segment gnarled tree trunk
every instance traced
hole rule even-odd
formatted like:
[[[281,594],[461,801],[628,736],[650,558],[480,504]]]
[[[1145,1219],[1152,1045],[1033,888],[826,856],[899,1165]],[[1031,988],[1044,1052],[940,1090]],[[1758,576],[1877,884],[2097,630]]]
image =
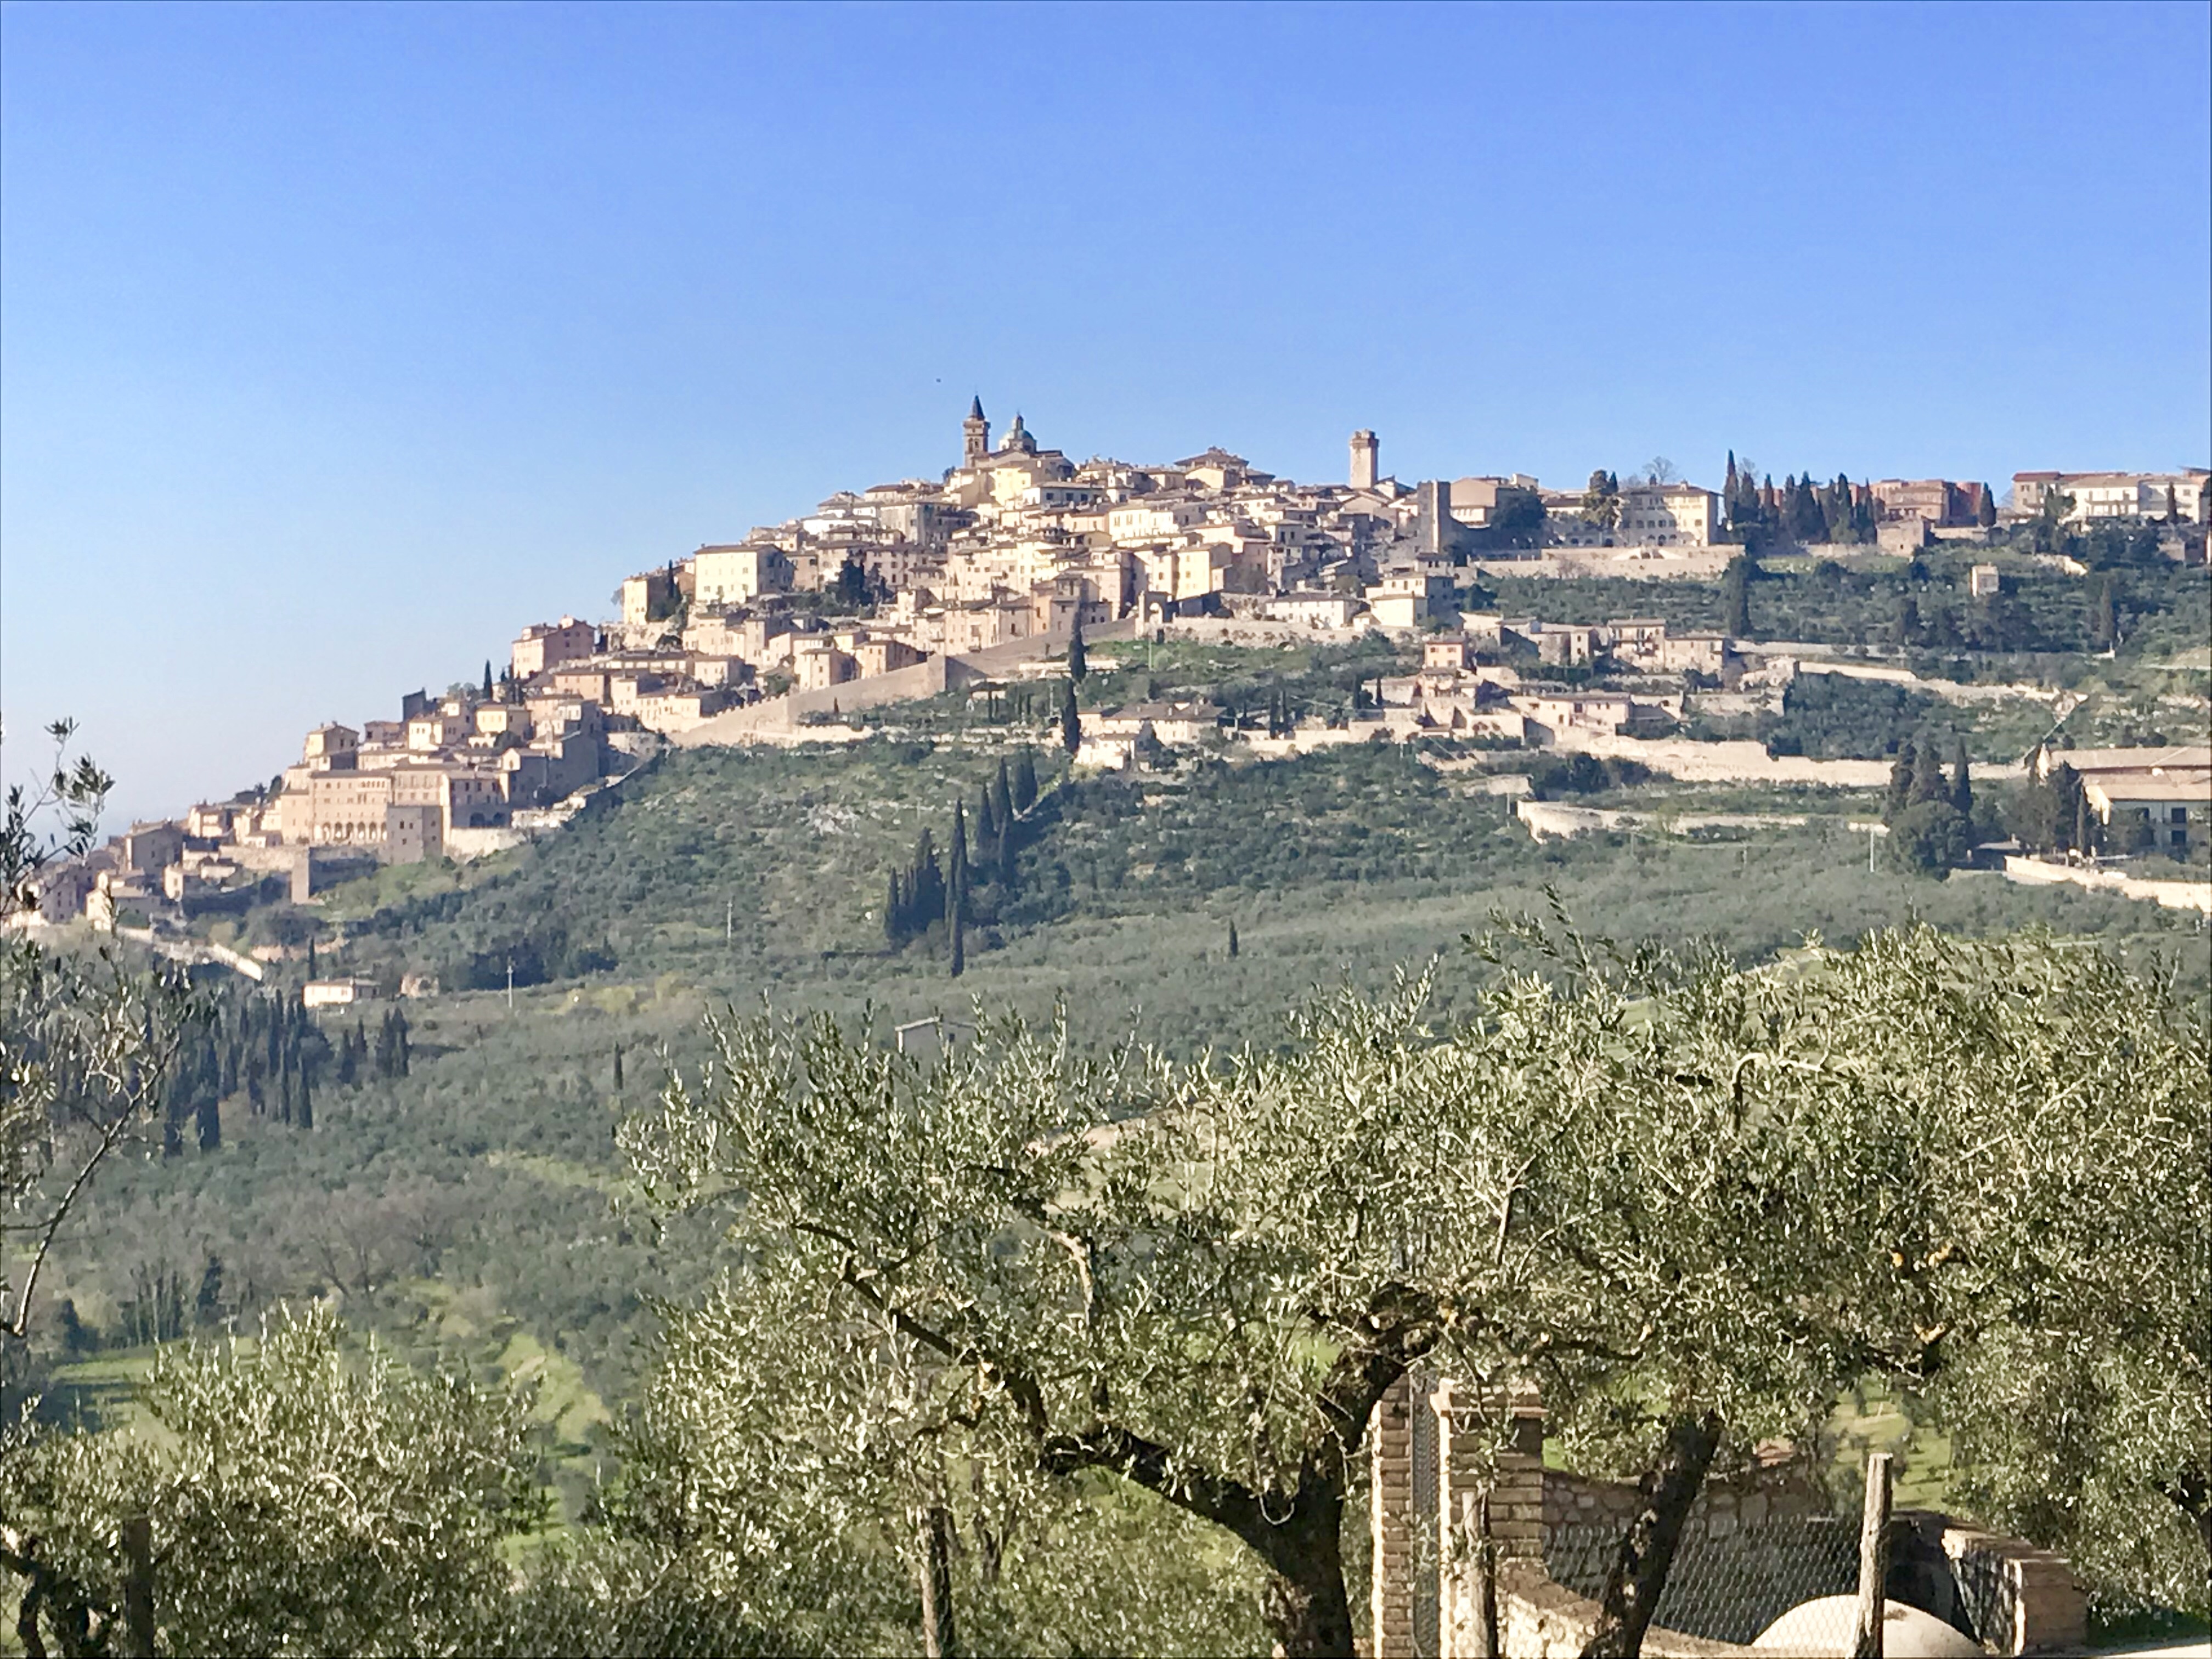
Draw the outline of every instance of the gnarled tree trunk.
[[[1352,1618],[1345,1586],[1341,1553],[1342,1494],[1333,1483],[1316,1481],[1301,1488],[1290,1519],[1267,1534],[1261,1552],[1271,1570],[1262,1613],[1277,1650],[1286,1659],[1347,1659],[1354,1653]]]
[[[1639,1506],[1623,1537],[1603,1589],[1600,1620],[1583,1651],[1583,1659],[1635,1659],[1666,1582],[1687,1515],[1717,1449],[1723,1426],[1718,1413],[1708,1412],[1700,1417],[1680,1417],[1670,1425],[1659,1455],[1639,1484]]]

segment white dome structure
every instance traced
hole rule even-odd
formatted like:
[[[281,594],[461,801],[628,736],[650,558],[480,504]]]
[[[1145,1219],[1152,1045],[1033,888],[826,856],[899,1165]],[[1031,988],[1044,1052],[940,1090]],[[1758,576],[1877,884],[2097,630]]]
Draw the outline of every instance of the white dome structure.
[[[1850,1595],[1833,1595],[1809,1600],[1789,1610],[1767,1626],[1754,1641],[1753,1647],[1798,1659],[1850,1659],[1856,1615],[1856,1598]],[[1893,1601],[1884,1602],[1883,1659],[1984,1659],[1984,1650],[1962,1632],[1920,1608]]]

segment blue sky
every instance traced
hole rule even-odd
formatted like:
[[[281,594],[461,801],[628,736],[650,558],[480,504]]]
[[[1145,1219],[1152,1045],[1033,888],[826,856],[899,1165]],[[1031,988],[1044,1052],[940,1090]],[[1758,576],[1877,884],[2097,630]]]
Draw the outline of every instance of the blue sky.
[[[312,722],[393,714],[401,690],[474,675],[526,622],[604,611],[620,576],[854,487],[948,465],[969,394],[1074,454],[1161,459],[1219,442],[1291,476],[1340,477],[1351,428],[1380,430],[1385,468],[1406,478],[1518,469],[1560,483],[1662,454],[1711,483],[1730,446],[1772,470],[1993,479],[2030,467],[2203,464],[2212,448],[2212,159],[2207,7],[999,8],[0,6],[0,689],[18,770],[38,723],[74,713],[132,811],[171,811],[274,773]]]

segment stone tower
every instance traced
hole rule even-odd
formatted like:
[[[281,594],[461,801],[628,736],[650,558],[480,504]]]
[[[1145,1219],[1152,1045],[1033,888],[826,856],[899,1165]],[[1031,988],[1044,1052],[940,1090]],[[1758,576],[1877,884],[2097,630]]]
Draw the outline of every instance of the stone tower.
[[[1361,429],[1352,433],[1350,443],[1350,483],[1355,489],[1372,489],[1379,477],[1379,441],[1372,430]]]
[[[977,395],[972,402],[970,412],[963,423],[963,465],[970,468],[981,465],[989,453],[989,424]]]

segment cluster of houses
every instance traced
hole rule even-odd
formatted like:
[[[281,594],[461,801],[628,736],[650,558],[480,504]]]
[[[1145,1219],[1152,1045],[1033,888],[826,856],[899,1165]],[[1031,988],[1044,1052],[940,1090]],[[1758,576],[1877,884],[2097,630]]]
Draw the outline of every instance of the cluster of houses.
[[[1426,732],[1540,744],[1569,729],[1651,736],[1680,720],[1683,700],[1541,683],[1542,670],[1596,666],[1710,684],[1731,665],[1730,642],[1717,634],[1674,634],[1656,618],[1564,626],[1465,610],[1472,561],[1604,546],[1658,559],[1699,555],[1723,543],[1723,497],[1692,483],[1631,480],[1590,512],[1583,491],[1550,491],[1521,473],[1406,483],[1382,473],[1376,434],[1353,433],[1346,483],[1301,484],[1217,447],[1165,465],[1068,459],[1015,421],[996,446],[979,398],[963,423],[961,459],[936,480],[911,479],[832,496],[810,514],[628,578],[617,617],[601,625],[568,616],[523,630],[498,681],[439,698],[410,693],[396,719],[316,726],[276,786],[125,832],[86,860],[47,872],[40,912],[112,921],[122,908],[219,907],[277,876],[306,897],[330,866],[369,860],[401,863],[485,849],[595,784],[631,732],[684,733],[735,706],[787,692],[814,693],[1022,641],[1065,640],[1079,626],[1220,615],[1317,633],[1368,627],[1425,635],[1420,670],[1383,680],[1364,723],[1399,738]],[[2206,518],[2205,471],[2166,474],[2017,474],[2013,514],[2033,516],[2058,491],[2071,518]],[[1195,744],[1223,722],[1211,705],[1160,704],[1085,717],[1082,760],[1123,765],[1146,745]],[[1987,520],[1986,488],[1939,480],[1884,480],[1865,487],[1887,532],[1901,525],[1914,541]]]
[[[623,584],[621,618],[589,642],[574,623],[538,630],[577,654],[564,685],[653,729],[678,732],[733,704],[781,690],[817,691],[926,662],[1124,619],[1148,628],[1175,616],[1224,615],[1320,631],[1364,626],[1411,630],[1456,613],[1473,558],[1544,557],[1547,551],[1606,548],[1625,561],[1685,559],[1725,551],[1723,495],[1690,483],[1630,479],[1593,512],[1583,490],[1548,490],[1523,473],[1406,483],[1381,471],[1379,439],[1368,429],[1352,434],[1345,483],[1300,483],[1269,473],[1218,447],[1163,465],[1096,458],[1079,463],[1040,442],[1019,415],[998,444],[978,398],[963,422],[962,459],[938,479],[909,479],[833,495],[809,514],[631,577]],[[2191,468],[2171,474],[2018,474],[2012,516],[2033,516],[2051,487],[2065,490],[2075,519],[2111,516],[2126,482],[2133,511],[2203,522],[2206,472]],[[1986,485],[1891,478],[1861,486],[1885,541],[1915,546],[1943,533],[1979,535],[1994,507]],[[815,619],[825,592],[872,600],[868,623],[834,630]],[[1676,641],[1683,668],[1712,647]],[[1560,639],[1546,648],[1590,651]]]
[[[1584,665],[1687,684],[1692,674],[1715,684],[1740,662],[1730,641],[1718,634],[1673,634],[1662,618],[1625,618],[1593,625],[1561,625],[1491,613],[1462,613],[1458,630],[1423,637],[1419,667],[1411,673],[1380,677],[1376,701],[1334,736],[1270,731],[1264,737],[1230,722],[1227,712],[1209,702],[1152,702],[1084,715],[1078,764],[1118,769],[1133,764],[1150,745],[1170,750],[1197,745],[1208,736],[1258,744],[1382,738],[1395,742],[1431,737],[1539,746],[1553,744],[1567,732],[1656,738],[1674,731],[1685,715],[1682,690],[1628,691],[1556,684],[1542,678],[1547,666]]]
[[[319,726],[307,734],[301,757],[266,789],[245,791],[228,802],[198,804],[181,819],[137,823],[82,860],[54,866],[41,873],[39,913],[50,920],[82,914],[109,927],[125,910],[188,915],[246,906],[271,878],[287,884],[292,897],[303,899],[349,865],[416,862],[490,847],[533,812],[548,810],[602,776],[610,747],[603,704],[512,673],[487,693],[407,694],[398,719]]]

